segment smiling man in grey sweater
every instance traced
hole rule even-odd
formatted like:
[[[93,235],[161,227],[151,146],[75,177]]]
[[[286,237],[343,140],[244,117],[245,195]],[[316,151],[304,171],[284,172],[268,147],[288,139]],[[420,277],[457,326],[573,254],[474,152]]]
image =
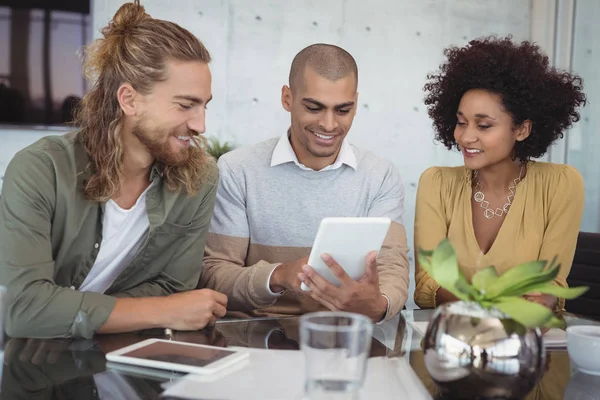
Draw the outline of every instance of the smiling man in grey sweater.
[[[200,285],[225,293],[229,298],[228,311],[241,311],[250,316],[277,315],[297,315],[322,309],[341,310],[362,313],[377,322],[391,318],[401,310],[407,299],[409,279],[406,234],[402,223],[404,192],[399,173],[390,162],[349,144],[346,138],[356,112],[358,75],[356,63],[351,55],[337,46],[317,44],[304,49],[293,59],[288,86],[282,88],[282,105],[291,115],[291,128],[280,137],[228,153],[219,159],[220,179],[215,209],[207,242]],[[378,257],[373,253],[368,256],[365,277],[352,281],[332,259],[326,261],[343,283],[339,287],[332,286],[306,264],[320,222],[323,217],[388,217],[393,221]],[[312,289],[307,293],[300,289],[302,281]]]

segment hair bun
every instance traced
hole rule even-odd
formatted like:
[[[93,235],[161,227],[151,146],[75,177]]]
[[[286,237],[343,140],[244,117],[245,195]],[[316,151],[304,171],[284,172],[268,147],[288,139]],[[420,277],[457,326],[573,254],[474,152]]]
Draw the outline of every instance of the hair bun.
[[[151,16],[145,12],[145,8],[140,4],[139,0],[134,0],[133,2],[129,2],[122,5],[115,14],[109,24],[101,31],[106,38],[113,35],[122,35],[133,28],[141,22],[147,19],[151,18]]]

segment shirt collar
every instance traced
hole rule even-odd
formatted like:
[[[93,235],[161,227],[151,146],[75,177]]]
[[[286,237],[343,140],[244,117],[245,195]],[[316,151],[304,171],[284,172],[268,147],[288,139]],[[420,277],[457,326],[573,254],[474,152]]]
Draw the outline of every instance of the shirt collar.
[[[273,152],[271,160],[271,167],[291,162],[295,163],[300,168],[304,170],[314,171],[300,163],[291,145],[289,138],[289,133],[286,133],[281,136]],[[356,156],[352,148],[345,137],[336,160],[333,164],[327,166],[319,171],[334,170],[340,168],[344,163],[355,170],[357,169],[357,163]]]

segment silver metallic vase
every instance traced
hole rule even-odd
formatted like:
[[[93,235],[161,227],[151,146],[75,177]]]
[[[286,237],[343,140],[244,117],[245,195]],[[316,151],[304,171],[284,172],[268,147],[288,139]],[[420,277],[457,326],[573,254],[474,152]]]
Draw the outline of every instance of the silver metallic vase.
[[[456,302],[440,306],[434,314],[429,324],[424,341],[424,354],[427,370],[442,392],[452,399],[513,399],[521,398],[531,391],[543,374],[545,363],[545,351],[540,330],[527,328],[498,311],[484,309],[475,303],[463,302]]]

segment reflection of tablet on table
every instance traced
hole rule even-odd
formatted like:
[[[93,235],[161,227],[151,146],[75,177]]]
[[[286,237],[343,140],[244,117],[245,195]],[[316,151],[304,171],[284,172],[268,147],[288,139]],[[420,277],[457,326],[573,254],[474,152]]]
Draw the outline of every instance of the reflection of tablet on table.
[[[391,222],[390,218],[358,217],[346,218],[324,218],[321,222],[309,257],[308,264],[325,279],[338,287],[340,283],[329,268],[321,259],[322,253],[328,253],[345,271],[352,279],[357,280],[364,276],[366,264],[366,257],[370,251],[379,252],[387,234]],[[300,288],[306,291],[310,289],[303,283]]]
[[[246,352],[218,347],[158,339],[149,339],[139,343],[108,353],[106,357],[108,361],[134,365],[144,367],[199,374],[210,374],[218,372],[248,358],[249,354]]]

